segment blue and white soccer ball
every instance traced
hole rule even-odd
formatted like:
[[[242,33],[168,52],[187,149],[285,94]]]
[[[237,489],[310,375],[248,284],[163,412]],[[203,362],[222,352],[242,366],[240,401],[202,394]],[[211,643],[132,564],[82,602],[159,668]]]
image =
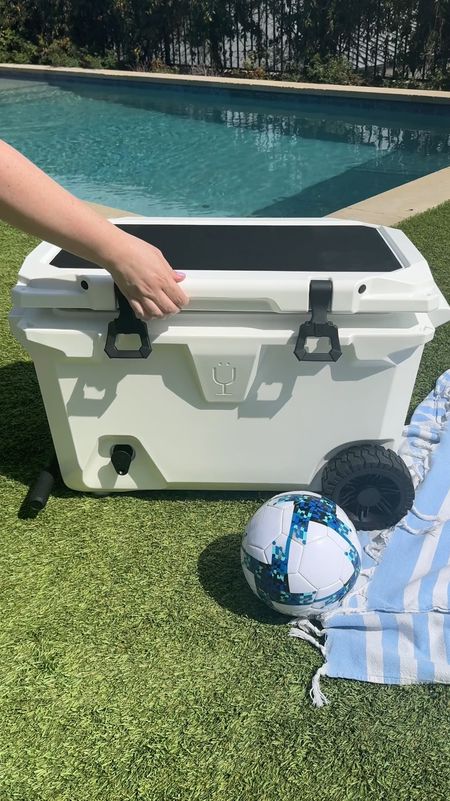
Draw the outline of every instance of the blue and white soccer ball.
[[[241,557],[244,574],[251,588],[257,596],[272,608],[286,615],[298,617],[316,617],[339,606],[343,598],[355,584],[361,568],[361,549],[355,529],[345,512],[332,501],[314,493],[306,492],[286,492],[273,497],[260,508],[248,523],[242,542]]]

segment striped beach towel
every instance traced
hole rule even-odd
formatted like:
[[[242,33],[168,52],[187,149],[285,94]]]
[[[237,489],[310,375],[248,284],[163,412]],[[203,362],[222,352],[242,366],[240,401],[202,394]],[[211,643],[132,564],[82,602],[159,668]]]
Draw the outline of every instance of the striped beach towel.
[[[320,687],[320,678],[324,676],[388,684],[409,684],[427,682],[450,682],[450,369],[438,381],[434,390],[418,407],[405,431],[399,452],[411,471],[416,489],[416,501],[412,511],[392,530],[359,534],[364,551],[361,574],[353,590],[338,609],[323,616],[320,628],[307,620],[295,620],[289,634],[308,640],[323,652],[324,663],[313,679],[311,697],[316,706],[323,706],[327,700]]]

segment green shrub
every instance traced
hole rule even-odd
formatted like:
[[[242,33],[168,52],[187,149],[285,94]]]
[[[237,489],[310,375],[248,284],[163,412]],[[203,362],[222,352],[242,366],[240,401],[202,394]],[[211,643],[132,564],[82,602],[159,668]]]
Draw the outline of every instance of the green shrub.
[[[109,50],[102,56],[90,53],[86,48],[78,49],[68,38],[54,39],[50,44],[41,42],[38,51],[38,59],[40,63],[57,67],[78,67],[94,69],[115,69],[118,65],[117,59],[113,51]]]
[[[38,54],[38,50],[37,46],[27,41],[10,29],[0,29],[0,62],[5,63],[33,63],[36,59]]]
[[[308,81],[319,83],[342,84],[354,84],[359,82],[358,76],[354,72],[348,60],[344,57],[327,57],[322,59],[317,53],[305,67],[305,76]]]
[[[434,89],[439,90],[450,90],[450,76],[448,73],[444,73],[442,70],[436,69],[432,74],[428,76],[426,83],[426,88]]]
[[[385,79],[381,85],[391,88],[420,89],[425,90],[435,90],[446,91],[450,90],[450,76],[441,71],[437,70],[430,74],[429,74],[425,80],[411,77],[406,78]]]
[[[164,73],[169,73],[174,74],[179,73],[179,68],[176,66],[170,66],[165,63],[165,61],[160,58],[156,57],[152,60],[149,68],[151,72]]]
[[[107,51],[104,55],[101,56],[90,53],[84,49],[79,51],[78,56],[79,66],[92,69],[117,69],[119,65],[116,55],[112,50]]]
[[[39,59],[42,64],[53,66],[68,67],[75,67],[79,66],[79,56],[75,47],[71,41],[67,38],[53,40],[50,44],[44,45],[40,53]]]

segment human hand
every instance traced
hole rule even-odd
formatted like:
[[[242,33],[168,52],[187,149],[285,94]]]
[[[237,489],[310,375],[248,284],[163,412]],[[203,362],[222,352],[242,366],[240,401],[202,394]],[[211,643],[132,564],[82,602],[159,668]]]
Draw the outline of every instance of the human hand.
[[[166,316],[175,314],[188,304],[189,300],[185,293],[179,285],[185,278],[185,274],[173,270],[159,250],[155,247],[119,229],[115,229],[120,236],[114,248],[114,254],[105,266],[109,271],[118,287],[128,300],[136,316],[141,319],[161,318]]]
[[[107,269],[139,318],[163,317],[177,312],[189,302],[187,296],[178,284],[186,277],[183,273],[173,271],[160,251],[151,245],[125,232],[100,216],[90,207],[69,193],[25,157],[5,142],[0,140],[0,217],[12,225],[62,248],[80,257]]]

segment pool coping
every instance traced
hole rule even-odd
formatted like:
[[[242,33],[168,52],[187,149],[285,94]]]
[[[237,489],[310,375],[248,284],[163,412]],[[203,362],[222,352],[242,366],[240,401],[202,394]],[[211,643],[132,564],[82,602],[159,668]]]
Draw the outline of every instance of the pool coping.
[[[349,206],[330,213],[328,217],[380,224],[388,226],[394,226],[411,217],[429,210],[450,200],[450,166],[417,179]]]
[[[450,92],[431,90],[402,89],[377,87],[346,86],[327,84],[299,83],[295,82],[176,74],[91,69],[0,63],[0,75],[62,75],[86,79],[90,78],[165,84],[222,88],[238,91],[249,90],[279,94],[292,94],[379,100],[412,101],[450,106]],[[435,207],[450,199],[450,167],[448,167],[331,213],[326,216],[390,225],[394,225],[409,217]]]
[[[307,94],[375,99],[393,99],[407,102],[413,99],[428,103],[450,104],[450,91],[427,90],[399,88],[356,86],[253,79],[149,72],[139,72],[124,70],[87,69],[75,67],[55,67],[43,65],[11,64],[0,62],[0,73],[45,74],[65,75],[85,78],[94,77],[106,80],[110,79],[127,81],[189,85],[222,87],[237,90],[254,89],[252,90],[289,94]]]

